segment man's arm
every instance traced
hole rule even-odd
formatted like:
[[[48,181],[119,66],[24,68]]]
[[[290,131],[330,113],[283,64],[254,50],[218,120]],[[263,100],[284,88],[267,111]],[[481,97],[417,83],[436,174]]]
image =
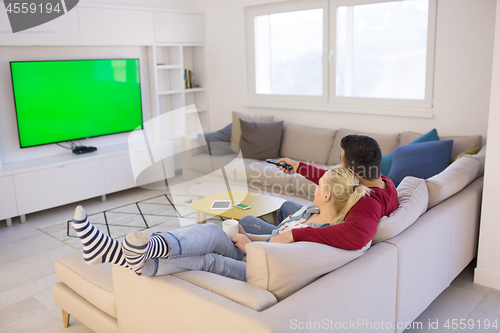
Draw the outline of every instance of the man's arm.
[[[381,210],[380,204],[375,200],[368,198],[372,200],[360,200],[351,210],[346,217],[345,222],[340,224],[317,228],[304,228],[292,230],[293,238],[295,242],[302,241],[316,242],[347,250],[354,250],[363,248],[374,236],[377,230],[378,222],[380,218]]]
[[[269,242],[274,243],[292,243],[294,242],[294,238],[293,237],[292,232],[287,232],[271,237],[269,241]]]
[[[285,163],[293,166],[293,170],[288,171],[280,166],[279,169],[288,174],[298,173],[314,183],[318,184],[319,180],[328,170],[321,168],[316,167],[312,165],[301,162],[296,161],[288,158],[282,158],[277,160],[277,162],[285,162]]]
[[[312,165],[301,162],[300,162],[298,167],[297,169],[297,173],[301,174],[302,176],[316,184],[319,184],[319,180],[328,170],[321,168],[316,167]]]

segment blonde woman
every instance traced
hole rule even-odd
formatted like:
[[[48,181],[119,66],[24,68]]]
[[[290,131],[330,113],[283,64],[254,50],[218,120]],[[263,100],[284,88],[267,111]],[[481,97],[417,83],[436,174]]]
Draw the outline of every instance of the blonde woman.
[[[189,270],[203,270],[241,280],[246,281],[245,245],[251,241],[267,240],[272,242],[296,228],[315,228],[340,224],[349,210],[359,199],[368,194],[371,190],[365,186],[359,184],[359,180],[348,170],[339,165],[324,174],[321,178],[315,192],[314,206],[304,207],[298,212],[281,223],[274,236],[236,234],[231,241],[216,224],[209,223],[182,228],[169,232],[156,233],[151,236],[140,232],[130,232],[122,243],[103,234],[90,223],[86,214],[81,205],[76,208],[73,226],[83,245],[84,259],[88,264],[93,265],[108,262],[127,267],[135,271],[138,275],[151,276],[167,275]]]
[[[246,233],[240,224],[240,233],[233,238],[234,244],[244,252],[244,247],[247,243],[255,241],[273,241],[272,236],[276,236],[281,235],[294,229],[309,227],[315,228],[335,225],[343,223],[345,217],[351,208],[364,196],[370,194],[371,189],[359,183],[359,179],[349,170],[345,168],[341,165],[337,165],[327,172],[319,179],[319,183],[316,187],[312,205],[304,206],[292,215],[284,219],[270,235],[259,235]],[[254,217],[246,217],[243,219],[256,218]]]

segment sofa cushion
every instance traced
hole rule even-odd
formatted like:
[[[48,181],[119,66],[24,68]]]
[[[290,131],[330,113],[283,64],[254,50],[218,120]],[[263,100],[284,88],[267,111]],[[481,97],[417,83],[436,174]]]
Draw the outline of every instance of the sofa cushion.
[[[231,132],[232,124],[230,124],[218,131],[201,134],[201,133],[197,135],[198,139],[206,153],[210,153],[215,156],[222,155],[231,154],[234,152],[231,148]]]
[[[84,262],[82,251],[78,251],[59,258],[55,260],[56,275],[58,279],[90,303],[114,318],[117,317],[113,282],[111,268],[111,264],[105,264],[94,266],[89,266]]]
[[[434,129],[423,135],[421,135],[415,138],[410,142],[408,144],[420,143],[421,142],[435,141],[439,140],[439,138],[436,129]],[[381,164],[381,170],[382,174],[387,176],[389,175],[393,160],[394,156],[393,152],[389,153],[391,154],[385,155],[383,156]]]
[[[369,136],[375,139],[378,143],[381,149],[383,155],[391,153],[398,146],[399,140],[399,133],[395,134],[384,134],[362,133],[358,131],[347,129],[342,128],[337,131],[333,145],[330,152],[329,157],[327,164],[330,165],[336,165],[341,163],[340,157],[342,150],[340,145],[342,138],[348,135],[355,134],[364,135]]]
[[[428,199],[429,197],[427,187],[424,179],[417,178],[409,176],[403,179],[397,188],[399,204],[397,209],[387,216],[382,217],[379,221],[377,231],[373,239],[374,244],[394,237],[402,232],[415,222],[427,209]]]
[[[451,157],[454,157],[463,152],[470,149],[476,148],[480,149],[482,145],[482,135],[472,135],[470,136],[444,136],[440,137],[440,140],[453,140],[454,142]],[[405,145],[411,142],[422,135],[419,133],[409,131],[401,132],[400,141],[400,145]]]
[[[240,147],[244,158],[250,158],[264,160],[268,158],[278,158],[281,144],[283,125],[283,121],[277,122],[256,122],[239,119],[242,133],[240,143]]]
[[[395,148],[394,157],[389,176],[396,186],[407,176],[412,176],[425,179],[433,176],[444,170],[449,164],[453,140],[447,140],[445,141],[436,141],[417,143],[402,146]]]
[[[285,122],[283,130],[283,135],[280,152],[280,156],[291,158],[295,160],[304,161],[310,163],[314,162],[324,164],[326,164],[332,147],[336,132],[336,130],[312,127],[301,125],[286,123]]]
[[[400,146],[409,144],[423,135],[423,133],[414,132],[410,131],[402,131],[400,135],[400,140],[399,144]]]
[[[248,283],[269,291],[280,301],[312,282],[321,276],[338,268],[359,257],[371,246],[371,241],[363,249],[350,251],[336,248],[322,244],[310,242],[300,242],[288,244],[284,244],[260,242],[254,242],[246,245],[247,257],[247,269],[246,274]]]
[[[480,149],[482,145],[482,135],[474,135],[472,136],[453,136],[439,137],[443,140],[453,140],[454,141],[451,157],[455,157],[464,152],[468,150],[476,148],[476,149]]]
[[[451,164],[444,170],[440,173],[426,180],[429,195],[428,210],[461,190],[476,178],[480,163],[476,160],[463,155],[455,162]]]
[[[455,162],[458,158],[464,155],[474,155],[478,153],[480,149],[474,148],[465,151],[453,157],[452,156],[451,163]]]
[[[469,158],[477,160],[479,163],[478,174],[476,175],[476,179],[482,176],[483,176],[484,172],[485,162],[486,145],[482,147],[477,154],[473,155],[469,155],[460,157],[461,158]]]
[[[266,122],[274,120],[274,116],[259,115],[249,114],[238,112],[232,111],[232,125],[231,140],[233,152],[238,152],[240,144],[241,134],[241,129],[239,119],[242,119],[250,121],[257,121]]]

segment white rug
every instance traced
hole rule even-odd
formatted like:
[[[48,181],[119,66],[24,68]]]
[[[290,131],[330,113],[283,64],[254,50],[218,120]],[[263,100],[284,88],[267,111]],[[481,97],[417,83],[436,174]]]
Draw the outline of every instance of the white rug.
[[[172,230],[180,227],[177,217],[181,217],[196,223],[196,210],[189,207],[190,203],[198,198],[194,195],[176,196],[176,200],[175,209],[164,194],[144,200],[117,207],[116,208],[89,215],[90,222],[105,234],[120,240],[127,234],[132,231],[138,231],[162,224]],[[76,249],[81,249],[82,245],[69,221],[63,221],[37,228],[41,231]],[[206,221],[220,223],[220,218],[216,216],[207,219]]]

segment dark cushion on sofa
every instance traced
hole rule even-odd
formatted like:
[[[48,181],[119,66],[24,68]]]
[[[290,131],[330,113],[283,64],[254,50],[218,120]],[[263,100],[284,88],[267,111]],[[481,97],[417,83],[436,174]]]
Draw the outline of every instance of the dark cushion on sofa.
[[[250,158],[264,160],[268,158],[278,158],[280,149],[283,127],[283,121],[277,122],[256,122],[240,119],[240,124],[242,133],[240,143],[240,147],[244,158]]]
[[[407,176],[411,176],[426,179],[439,173],[448,167],[450,160],[451,153],[453,145],[453,140],[445,140],[443,141],[434,141],[418,143],[397,147],[394,152],[394,156],[389,176],[396,186]]]
[[[202,134],[198,134],[198,139],[203,145],[205,152],[210,154],[214,156],[226,155],[227,154],[232,154],[233,152],[231,148],[231,142],[232,124],[230,124],[218,131]],[[204,135],[207,145],[204,145],[203,137]]]

